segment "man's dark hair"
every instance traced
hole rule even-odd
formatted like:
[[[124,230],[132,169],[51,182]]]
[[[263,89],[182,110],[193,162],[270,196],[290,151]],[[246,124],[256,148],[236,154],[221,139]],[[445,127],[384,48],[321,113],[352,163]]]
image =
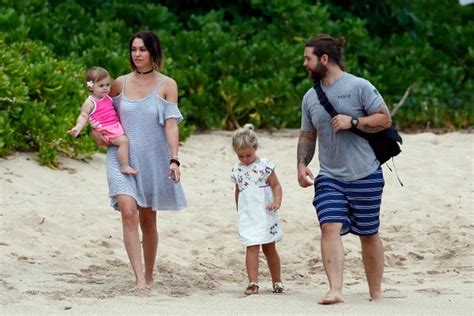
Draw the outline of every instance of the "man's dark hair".
[[[342,37],[338,38],[334,38],[327,34],[321,34],[310,39],[305,43],[305,47],[313,47],[313,54],[320,58],[325,53],[328,57],[330,62],[337,64],[342,70],[346,70],[343,61],[343,57],[342,48],[346,40]]]
[[[163,66],[163,53],[160,41],[158,37],[154,32],[150,31],[141,31],[132,35],[129,45],[130,55],[130,62],[132,69],[136,70],[135,64],[134,64],[131,52],[132,46],[133,41],[137,38],[139,38],[143,40],[145,46],[149,52],[153,65],[154,70],[162,70]]]

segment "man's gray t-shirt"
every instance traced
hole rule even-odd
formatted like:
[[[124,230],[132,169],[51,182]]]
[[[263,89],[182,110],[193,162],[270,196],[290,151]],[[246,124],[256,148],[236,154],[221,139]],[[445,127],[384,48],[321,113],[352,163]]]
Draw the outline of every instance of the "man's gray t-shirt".
[[[316,128],[319,152],[320,174],[342,181],[351,181],[363,178],[371,174],[378,168],[379,164],[368,141],[348,130],[333,132],[330,122],[331,117],[320,103],[315,90],[311,87],[304,96],[302,104],[302,116],[301,131],[313,132]],[[385,101],[374,86],[369,81],[345,72],[335,83],[328,85],[321,84],[322,89],[326,94],[337,113],[357,117],[365,116],[378,112]]]

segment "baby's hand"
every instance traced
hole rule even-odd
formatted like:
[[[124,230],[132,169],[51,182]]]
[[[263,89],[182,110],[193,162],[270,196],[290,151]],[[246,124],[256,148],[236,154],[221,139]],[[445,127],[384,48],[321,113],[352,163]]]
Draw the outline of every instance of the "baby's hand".
[[[80,132],[80,131],[81,130],[76,127],[73,128],[67,132],[74,137],[76,137],[77,138]]]
[[[280,203],[276,203],[274,202],[269,204],[268,204],[266,208],[267,208],[268,211],[275,212],[280,208]]]

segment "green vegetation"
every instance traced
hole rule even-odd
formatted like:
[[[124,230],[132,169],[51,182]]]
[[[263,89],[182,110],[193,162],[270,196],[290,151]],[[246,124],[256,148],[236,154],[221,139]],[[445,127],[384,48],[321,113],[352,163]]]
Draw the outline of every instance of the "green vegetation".
[[[123,0],[76,0],[32,0],[28,1],[0,0],[0,157],[17,150],[38,150],[41,163],[56,167],[59,153],[80,159],[87,159],[98,149],[90,137],[73,138],[65,133],[74,123],[87,92],[82,79],[86,68],[99,64],[116,77],[129,71],[128,44],[130,35],[139,30],[153,30],[160,36],[165,50],[165,73],[175,78],[179,85],[180,107],[187,121],[181,127],[181,138],[185,139],[195,130],[218,128],[232,129],[249,121],[262,128],[299,127],[301,98],[311,85],[301,64],[305,39],[322,32],[345,37],[347,41],[345,49],[347,71],[371,80],[382,93],[390,109],[399,102],[408,87],[412,86],[409,96],[393,118],[399,129],[422,129],[427,127],[452,130],[472,127],[474,120],[473,110],[474,22],[473,7],[460,7],[457,1],[394,1],[324,1],[248,0],[228,1],[170,1],[143,1],[139,4]]]

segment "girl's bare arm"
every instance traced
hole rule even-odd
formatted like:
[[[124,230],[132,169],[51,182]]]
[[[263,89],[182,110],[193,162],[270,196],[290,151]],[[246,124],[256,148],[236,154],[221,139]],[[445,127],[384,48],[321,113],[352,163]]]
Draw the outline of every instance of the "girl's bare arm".
[[[269,177],[268,182],[272,189],[274,200],[273,202],[268,205],[267,204],[267,209],[271,211],[276,211],[280,208],[282,200],[282,188],[275,172],[274,170]]]

